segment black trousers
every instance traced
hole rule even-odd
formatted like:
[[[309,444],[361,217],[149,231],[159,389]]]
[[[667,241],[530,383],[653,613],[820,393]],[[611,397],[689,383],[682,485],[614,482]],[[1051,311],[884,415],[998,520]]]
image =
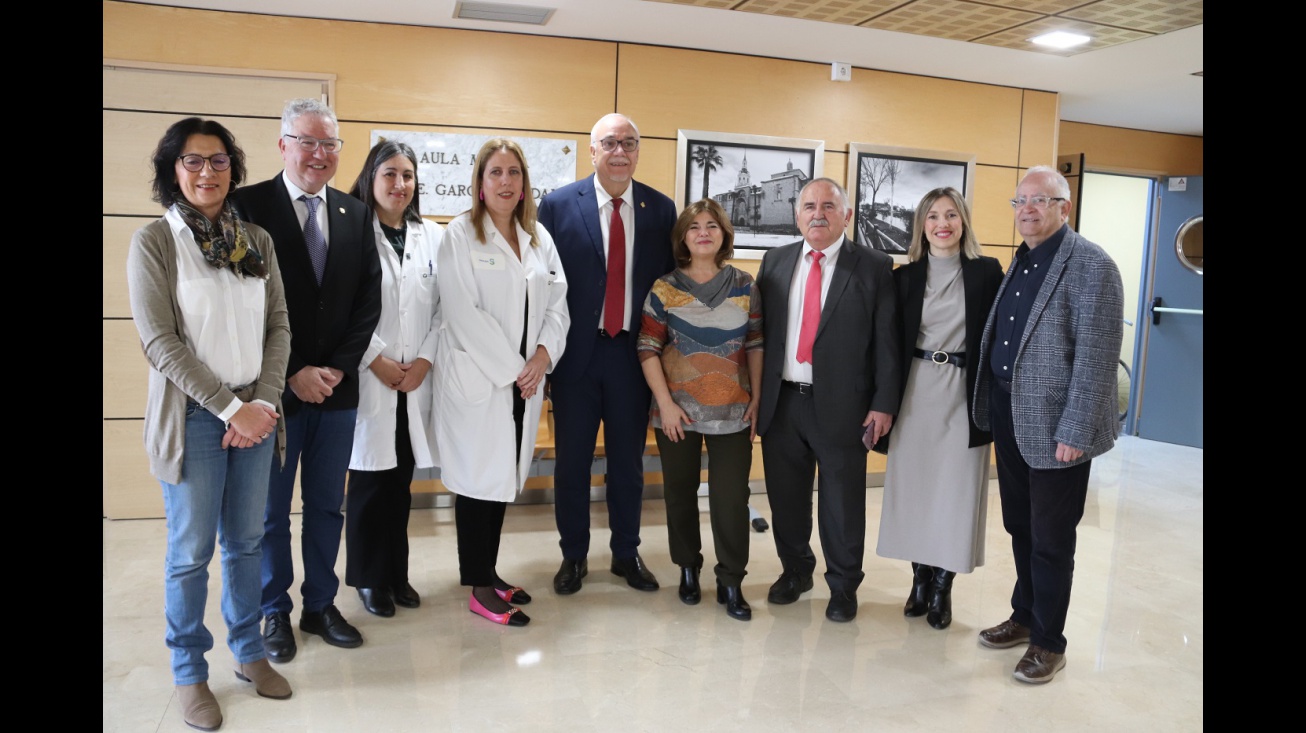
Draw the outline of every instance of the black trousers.
[[[346,535],[346,584],[353,587],[375,588],[402,587],[408,583],[409,545],[407,531],[411,502],[411,485],[415,464],[408,427],[407,394],[400,392],[397,399],[395,445],[397,456],[397,467],[382,471],[350,471],[346,501],[345,527]]]
[[[507,503],[458,495],[455,498],[455,514],[461,585],[474,587],[493,585],[497,577],[496,569],[502,529]],[[513,386],[513,407],[516,432],[516,442],[520,455],[525,409],[525,402],[521,397],[519,388]]]
[[[990,391],[990,415],[995,448],[1004,527],[1011,537],[1017,579],[1012,596],[1012,620],[1031,628],[1031,643],[1063,654],[1067,645],[1064,632],[1070,598],[1077,536],[1076,528],[1084,511],[1091,461],[1057,469],[1034,469],[1026,463],[1016,443],[1012,417],[1010,393],[995,384]]]
[[[709,513],[717,562],[714,569],[717,580],[727,586],[739,586],[746,573],[749,551],[748,477],[751,469],[752,446],[748,428],[738,432],[720,435],[707,435],[687,430],[680,441],[672,442],[661,429],[654,429],[662,464],[670,557],[679,566],[702,567],[700,521],[697,492],[700,482],[702,445],[706,442],[708,454]]]
[[[862,570],[865,542],[867,452],[858,435],[832,441],[822,433],[813,397],[782,387],[777,397],[776,413],[761,443],[774,538],[780,560],[786,571],[809,575],[815,571],[815,558],[810,545],[812,531],[813,497],[812,487],[818,465],[820,470],[819,481],[818,527],[827,569],[824,578],[832,592],[855,592],[865,576]]]

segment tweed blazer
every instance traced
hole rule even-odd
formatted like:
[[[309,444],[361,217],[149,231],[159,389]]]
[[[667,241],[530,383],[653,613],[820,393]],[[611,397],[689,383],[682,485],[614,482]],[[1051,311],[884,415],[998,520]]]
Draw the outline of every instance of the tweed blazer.
[[[1034,469],[1064,468],[1089,460],[1111,449],[1118,434],[1116,373],[1123,336],[1123,285],[1118,267],[1101,247],[1068,229],[1037,295],[1015,355],[1012,384],[1012,420],[1017,443],[1023,459]],[[996,310],[1016,265],[1013,259],[988,316],[979,354],[979,374],[973,391],[973,420],[980,429],[990,429],[989,394],[992,372],[988,364]],[[1083,451],[1076,461],[1062,462],[1055,459],[1058,442]]]
[[[195,356],[183,339],[183,315],[175,296],[178,283],[176,243],[167,220],[161,218],[136,231],[126,259],[131,308],[149,369],[144,428],[144,440],[153,476],[170,484],[181,483],[187,399],[193,400],[217,416],[237,396]],[[262,256],[269,272],[266,289],[264,349],[259,378],[251,394],[238,395],[244,400],[262,399],[282,413],[282,394],[291,339],[286,304],[275,249],[267,232],[255,225],[246,224],[251,244]],[[279,466],[285,458],[285,422],[283,417],[278,419],[275,449]]]

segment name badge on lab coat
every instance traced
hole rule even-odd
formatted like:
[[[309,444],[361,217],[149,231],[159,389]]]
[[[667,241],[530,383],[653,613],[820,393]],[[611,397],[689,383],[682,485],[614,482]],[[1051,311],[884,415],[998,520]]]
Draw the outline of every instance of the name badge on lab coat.
[[[503,255],[493,254],[475,254],[472,259],[474,269],[483,270],[504,270],[506,266],[505,260]]]

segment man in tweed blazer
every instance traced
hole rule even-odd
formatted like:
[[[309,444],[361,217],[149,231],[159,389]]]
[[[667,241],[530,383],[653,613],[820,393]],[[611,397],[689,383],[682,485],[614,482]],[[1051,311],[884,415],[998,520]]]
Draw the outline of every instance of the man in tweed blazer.
[[[1091,459],[1111,449],[1118,433],[1115,374],[1123,336],[1123,289],[1118,267],[1102,249],[1069,229],[1070,194],[1067,180],[1051,167],[1037,166],[1025,173],[1012,200],[1016,225],[1023,238],[991,309],[981,342],[979,375],[975,386],[973,416],[978,427],[993,430],[1004,525],[1011,537],[1017,577],[1009,620],[979,633],[980,644],[1003,649],[1027,643],[1029,647],[1013,672],[1018,681],[1037,684],[1050,681],[1065,664],[1066,640],[1063,633],[1069,605],[1077,525],[1084,511]]]

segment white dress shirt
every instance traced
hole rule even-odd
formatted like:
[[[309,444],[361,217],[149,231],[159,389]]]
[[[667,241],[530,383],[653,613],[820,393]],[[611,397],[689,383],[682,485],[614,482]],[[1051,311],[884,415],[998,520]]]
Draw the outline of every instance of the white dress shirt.
[[[316,194],[310,194],[297,187],[283,172],[281,177],[289,193],[302,232],[307,219],[308,211],[307,203],[299,200],[300,196],[317,197],[320,201],[316,214],[318,227],[329,250],[330,236],[327,212],[327,201],[325,195],[325,187]]]
[[[635,229],[633,191],[633,186],[628,184],[626,189],[620,198],[624,203],[621,212],[625,233],[625,300],[622,323],[627,325],[631,324],[632,310],[631,298],[633,263],[633,248]],[[608,252],[611,220],[613,208],[613,199],[601,185],[595,175],[594,184],[603,240],[603,251],[606,262]],[[606,312],[606,297],[604,307],[600,309],[598,320],[594,325],[595,330],[603,329],[603,317]]]
[[[812,363],[800,363],[797,359],[797,351],[801,328],[807,279],[811,266],[813,249],[810,244],[804,241],[798,264],[791,282],[785,345],[785,360],[781,378],[786,381],[812,383],[813,379]],[[824,256],[821,261],[821,289],[820,298],[823,309],[833,275],[835,265],[844,240],[842,236],[837,242],[823,250]]]

